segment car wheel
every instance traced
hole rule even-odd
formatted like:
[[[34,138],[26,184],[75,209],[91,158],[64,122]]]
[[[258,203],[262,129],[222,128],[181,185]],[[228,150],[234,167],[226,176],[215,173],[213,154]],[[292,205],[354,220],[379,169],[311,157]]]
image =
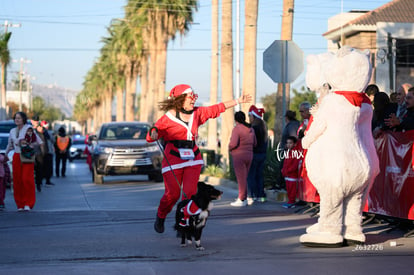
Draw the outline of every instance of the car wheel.
[[[93,171],[92,176],[93,182],[96,184],[103,184],[104,180],[103,179],[103,175],[99,175],[97,172],[96,168],[94,167],[93,166]]]
[[[158,173],[150,174],[149,177],[150,180],[157,182],[161,182],[163,181],[163,177],[161,172]]]

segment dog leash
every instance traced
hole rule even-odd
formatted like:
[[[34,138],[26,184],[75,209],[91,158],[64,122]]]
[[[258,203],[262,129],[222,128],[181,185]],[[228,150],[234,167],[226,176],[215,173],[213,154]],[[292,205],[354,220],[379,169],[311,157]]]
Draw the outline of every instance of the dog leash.
[[[158,138],[156,141],[156,142],[164,157],[167,163],[170,168],[173,175],[182,193],[185,199],[188,199],[187,196],[184,191],[182,186],[180,184],[176,175],[175,174],[173,169],[163,149],[164,149],[159,142]],[[150,136],[152,132],[152,130],[154,130],[155,129],[158,133],[158,129],[154,126],[155,127],[150,128]]]

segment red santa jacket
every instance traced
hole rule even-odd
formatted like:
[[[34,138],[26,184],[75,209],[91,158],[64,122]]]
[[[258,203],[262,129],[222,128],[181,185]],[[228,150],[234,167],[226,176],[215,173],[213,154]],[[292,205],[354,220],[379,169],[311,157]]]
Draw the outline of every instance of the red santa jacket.
[[[293,149],[288,151],[286,156],[283,162],[282,173],[283,177],[287,180],[289,180],[296,181],[299,177],[300,166],[302,162],[303,158],[303,151],[301,150],[301,146],[295,146]]]
[[[209,119],[218,117],[225,109],[224,102],[207,107],[195,107],[188,124],[184,122],[169,112],[162,116],[154,125],[158,130],[158,137],[163,138],[166,143],[164,151],[168,159],[168,162],[164,159],[162,163],[162,173],[172,170],[171,169],[168,164],[169,161],[173,170],[196,165],[204,165],[201,154],[197,153],[199,150],[195,143],[196,138],[198,134],[198,128]],[[192,149],[195,154],[195,158],[191,160],[184,160],[179,157],[178,149],[174,141],[193,141],[194,145]],[[148,132],[146,139],[149,142],[154,142],[150,136],[150,132]]]
[[[184,227],[189,226],[190,217],[196,215],[200,214],[203,211],[192,201],[194,200],[189,200],[189,202],[180,210],[181,212],[182,217],[179,223],[180,226]]]

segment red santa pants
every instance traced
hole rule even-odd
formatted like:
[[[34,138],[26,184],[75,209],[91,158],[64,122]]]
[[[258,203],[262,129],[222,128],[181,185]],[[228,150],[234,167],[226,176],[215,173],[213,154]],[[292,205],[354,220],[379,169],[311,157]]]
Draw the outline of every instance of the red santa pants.
[[[288,203],[291,204],[296,202],[297,186],[298,179],[288,178],[285,177],[286,188],[288,199]]]
[[[165,192],[162,198],[161,198],[157,213],[159,218],[165,218],[168,214],[173,208],[176,203],[179,199],[181,191],[181,183],[183,187],[183,194],[182,199],[190,198],[197,192],[197,185],[201,171],[202,165],[195,165],[178,169],[174,169],[174,173],[173,175],[171,170],[167,172],[163,173],[164,182],[165,188]],[[180,185],[178,184],[176,178],[175,180],[174,174],[176,175],[177,178]],[[185,193],[186,198],[184,196]]]
[[[20,154],[16,152],[13,156],[12,166],[13,168],[13,185],[14,197],[17,208],[24,208],[24,206],[28,206],[32,209],[34,207],[36,198],[35,192],[34,173],[34,163],[28,163],[22,164],[20,160]]]

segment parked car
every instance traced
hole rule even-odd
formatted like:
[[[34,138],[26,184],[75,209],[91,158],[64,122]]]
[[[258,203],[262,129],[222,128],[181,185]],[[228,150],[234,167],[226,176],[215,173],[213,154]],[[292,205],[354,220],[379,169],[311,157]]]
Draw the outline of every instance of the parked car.
[[[4,154],[8,144],[9,134],[10,133],[4,133],[0,132],[0,153]],[[9,159],[9,161],[7,162],[9,166],[11,174],[11,178],[12,176],[12,160],[14,152],[14,150],[11,150],[8,155]],[[8,184],[7,187],[10,187]]]
[[[76,135],[72,136],[72,144],[69,150],[69,162],[71,162],[75,159],[79,159],[86,158],[85,149],[85,148],[87,144],[85,143],[86,137],[84,136],[79,135]]]
[[[163,180],[161,171],[162,153],[156,143],[148,143],[145,138],[150,127],[150,124],[141,122],[109,122],[101,125],[96,136],[91,136],[92,146],[92,181],[101,185],[104,181],[103,177],[107,175],[122,175],[143,174],[148,175],[150,179],[158,182]]]
[[[0,133],[5,133],[9,134],[11,129],[16,127],[16,125],[14,121],[15,120],[3,120],[5,121],[0,121]]]

